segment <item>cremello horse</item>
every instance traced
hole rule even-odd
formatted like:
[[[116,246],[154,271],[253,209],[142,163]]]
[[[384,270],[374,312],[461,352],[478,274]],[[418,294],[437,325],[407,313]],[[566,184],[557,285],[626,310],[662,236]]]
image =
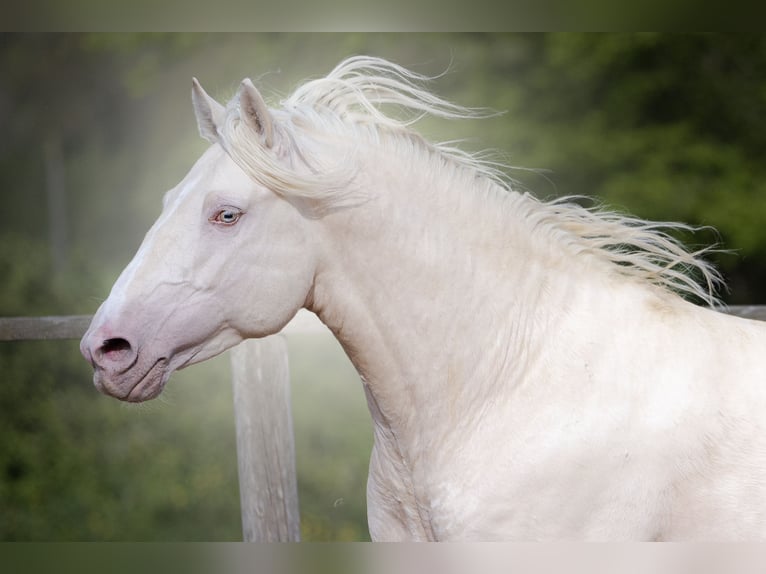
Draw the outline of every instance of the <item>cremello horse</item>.
[[[118,399],[137,402],[158,396],[174,370],[212,357],[246,338],[276,334],[302,307],[313,311],[334,333],[361,375],[375,429],[368,487],[369,528],[374,540],[601,540],[752,539],[766,536],[766,326],[692,305],[677,293],[708,297],[716,273],[670,238],[658,225],[562,201],[542,202],[510,189],[491,166],[449,145],[428,143],[408,127],[423,113],[451,119],[472,114],[425,91],[421,77],[381,59],[356,57],[343,62],[326,77],[302,84],[277,110],[269,108],[248,79],[225,108],[209,97],[194,80],[192,94],[200,132],[212,144],[175,188],[165,194],[163,211],[94,318],[80,348],[95,370],[95,386]],[[389,104],[411,115],[399,120],[386,113]],[[689,268],[702,278],[703,288],[690,278]]]

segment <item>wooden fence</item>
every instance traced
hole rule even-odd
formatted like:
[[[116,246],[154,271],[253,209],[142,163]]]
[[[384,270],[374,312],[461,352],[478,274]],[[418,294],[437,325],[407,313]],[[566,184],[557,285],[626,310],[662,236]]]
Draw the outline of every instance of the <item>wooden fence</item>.
[[[300,537],[300,524],[295,461],[294,437],[290,404],[290,386],[287,347],[284,335],[280,334],[262,339],[245,341],[230,351],[236,425],[236,436],[243,534],[244,541],[298,541]],[[91,316],[58,316],[54,317],[30,317],[0,318],[0,341],[80,339],[90,323]],[[327,332],[314,316],[302,311],[282,333],[316,333]],[[732,306],[725,310],[730,314],[766,321],[766,306]]]
[[[298,541],[300,537],[300,523],[296,476],[294,440],[290,401],[290,385],[287,346],[284,333],[262,339],[245,341],[230,351],[231,360],[243,537],[245,541]],[[18,317],[0,318],[0,341],[20,341],[66,339],[81,339],[90,323],[92,316],[50,316],[46,317]],[[330,332],[309,312],[301,312],[282,332],[290,334]]]

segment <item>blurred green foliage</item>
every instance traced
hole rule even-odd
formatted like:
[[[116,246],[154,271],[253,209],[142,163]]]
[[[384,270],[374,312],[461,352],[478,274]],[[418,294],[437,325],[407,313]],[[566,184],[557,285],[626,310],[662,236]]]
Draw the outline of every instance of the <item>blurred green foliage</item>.
[[[766,137],[766,39],[762,35],[566,34],[86,34],[0,35],[0,190],[0,316],[93,313],[158,213],[162,192],[176,184],[206,145],[198,138],[189,99],[190,79],[196,75],[213,95],[225,100],[248,75],[274,105],[303,79],[325,73],[344,57],[362,52],[385,57],[428,75],[444,74],[432,85],[437,92],[459,103],[507,111],[504,115],[481,121],[449,122],[423,121],[420,130],[435,139],[465,138],[468,149],[501,149],[519,186],[543,196],[583,194],[646,218],[683,221],[717,228],[685,239],[702,244],[718,241],[736,253],[715,256],[732,289],[725,297],[730,303],[762,303],[762,286],[766,284],[766,168],[760,160]],[[75,341],[0,343],[0,540],[235,540],[241,537],[229,364],[224,356],[177,374],[160,401],[132,408],[97,394]],[[308,540],[358,540],[367,538],[364,497],[371,433],[359,379],[334,341],[304,336],[290,339],[292,386],[303,537]],[[49,190],[63,194],[64,203],[49,211]],[[53,235],[54,221],[64,230]]]

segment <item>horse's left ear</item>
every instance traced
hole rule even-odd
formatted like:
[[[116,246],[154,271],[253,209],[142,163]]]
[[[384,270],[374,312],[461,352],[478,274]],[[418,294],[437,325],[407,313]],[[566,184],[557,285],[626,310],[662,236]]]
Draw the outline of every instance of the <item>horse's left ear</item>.
[[[192,82],[192,99],[200,135],[211,143],[216,143],[218,140],[218,130],[224,121],[225,113],[224,107],[206,93],[195,77]]]
[[[239,103],[240,117],[250,129],[257,133],[266,147],[269,148],[273,146],[273,127],[271,115],[265,102],[258,91],[249,79],[244,79],[241,83],[237,96]]]

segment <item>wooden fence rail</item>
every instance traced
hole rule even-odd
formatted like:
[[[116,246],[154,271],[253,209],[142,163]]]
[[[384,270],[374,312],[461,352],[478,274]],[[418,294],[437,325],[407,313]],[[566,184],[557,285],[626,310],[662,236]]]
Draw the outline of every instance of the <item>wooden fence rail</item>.
[[[243,536],[245,541],[299,541],[300,527],[292,417],[290,407],[290,388],[287,346],[284,336],[280,334],[263,339],[245,341],[230,352],[232,372]],[[0,318],[0,341],[20,341],[82,338],[91,320],[91,316],[72,316],[24,317]],[[282,332],[295,333],[318,333],[326,331],[312,315],[303,312]],[[766,306],[732,306],[724,311],[737,316],[766,321]]]
[[[0,341],[48,340],[57,339],[78,339],[82,337],[90,324],[91,316],[85,315],[77,315],[75,316],[13,317],[0,318]]]
[[[69,316],[11,317],[0,317],[0,341],[48,340],[61,339],[78,339],[82,337],[91,321],[92,315],[74,315]],[[766,321],[766,305],[742,305],[740,306],[731,306],[723,310],[725,313],[746,318]],[[313,320],[307,318],[306,314],[300,313],[295,320],[285,328],[285,332],[320,332],[321,328],[316,326]]]

